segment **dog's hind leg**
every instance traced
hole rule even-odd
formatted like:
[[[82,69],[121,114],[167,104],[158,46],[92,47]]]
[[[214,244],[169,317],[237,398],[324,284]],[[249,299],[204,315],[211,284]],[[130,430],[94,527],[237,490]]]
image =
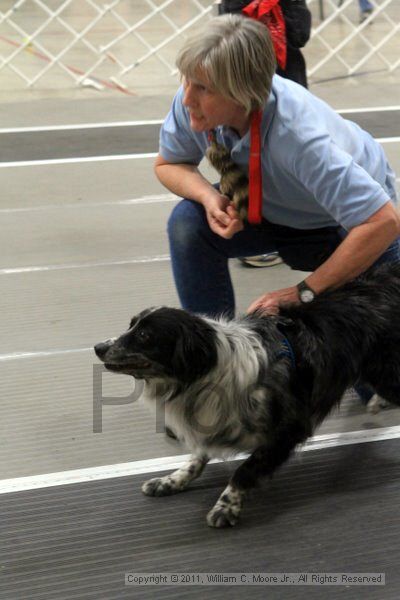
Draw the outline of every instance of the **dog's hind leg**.
[[[398,406],[400,406],[400,385],[393,385],[391,381],[399,381],[396,377],[397,373],[389,373],[382,377],[378,384],[375,383],[374,388],[376,393],[371,398],[367,405],[368,412],[377,413],[381,408],[385,408],[391,404]]]
[[[229,484],[207,516],[207,524],[211,527],[221,528],[235,525],[239,519],[246,493],[256,486],[260,478],[268,475],[272,476],[273,472],[287,459],[296,445],[304,441],[308,436],[299,425],[295,424],[292,428],[287,428],[278,435],[274,436],[274,442],[258,448],[245,462],[241,464],[232,477]]]
[[[145,495],[152,496],[160,496],[171,495],[183,491],[188,487],[189,483],[200,476],[209,459],[206,455],[200,456],[192,456],[187,464],[169,475],[159,478],[154,478],[149,480],[142,485],[142,491]]]
[[[387,408],[390,404],[389,402],[377,394],[374,394],[368,402],[366,407],[367,411],[371,414],[377,414],[382,409]]]

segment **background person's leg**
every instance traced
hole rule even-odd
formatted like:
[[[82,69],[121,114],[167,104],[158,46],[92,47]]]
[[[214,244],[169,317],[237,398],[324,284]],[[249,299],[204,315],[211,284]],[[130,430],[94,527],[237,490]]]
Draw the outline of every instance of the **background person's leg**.
[[[359,22],[361,24],[366,20],[373,11],[374,10],[374,6],[368,1],[370,0],[359,0],[360,13]]]
[[[359,0],[359,3],[360,9],[362,12],[371,11],[373,8],[373,6],[369,0]]]
[[[268,225],[251,226],[246,223],[244,230],[236,234],[229,240],[224,239],[211,231],[207,221],[204,209],[199,203],[189,200],[182,200],[173,210],[168,223],[168,231],[173,274],[181,305],[184,309],[214,316],[221,314],[234,317],[235,307],[234,293],[228,266],[228,259],[240,256],[260,254],[276,250],[268,235]]]

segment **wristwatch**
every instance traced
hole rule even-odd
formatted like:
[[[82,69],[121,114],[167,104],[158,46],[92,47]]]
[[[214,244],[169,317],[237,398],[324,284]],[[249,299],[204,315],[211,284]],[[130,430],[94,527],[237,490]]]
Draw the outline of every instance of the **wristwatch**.
[[[302,281],[296,286],[298,290],[299,294],[300,301],[303,303],[309,303],[313,301],[316,295],[314,291],[309,287],[305,281]]]

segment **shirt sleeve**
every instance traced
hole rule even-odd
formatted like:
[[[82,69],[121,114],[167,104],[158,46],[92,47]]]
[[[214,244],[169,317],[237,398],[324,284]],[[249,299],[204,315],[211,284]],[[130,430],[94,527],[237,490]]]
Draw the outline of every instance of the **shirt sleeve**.
[[[321,206],[341,225],[348,230],[364,222],[391,199],[380,184],[371,177],[367,171],[354,161],[351,155],[337,146],[328,134],[322,134],[316,138],[292,145],[297,149],[291,152],[292,158],[291,169],[295,176],[308,191],[312,193],[317,203]]]
[[[204,156],[207,145],[207,135],[193,132],[190,127],[190,122],[188,113],[182,103],[183,91],[182,86],[174,98],[172,106],[161,128],[160,133],[159,154],[167,161],[173,163],[185,163],[198,165]]]

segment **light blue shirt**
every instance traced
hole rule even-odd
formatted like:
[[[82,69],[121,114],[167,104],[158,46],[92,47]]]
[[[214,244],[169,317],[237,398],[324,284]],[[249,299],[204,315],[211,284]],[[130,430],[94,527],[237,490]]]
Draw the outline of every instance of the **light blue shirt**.
[[[264,109],[261,129],[262,151],[263,216],[271,222],[300,229],[310,229],[340,224],[347,230],[363,222],[390,200],[396,204],[395,176],[388,163],[382,147],[366,132],[353,122],[344,119],[326,104],[300,85],[275,75],[270,96]],[[182,103],[183,91],[181,87],[175,97],[170,111],[161,129],[160,138],[160,154],[167,162],[200,164],[209,143],[207,133],[198,133],[191,130],[188,112]],[[230,149],[232,158],[247,174],[250,144],[249,132],[242,138],[230,128],[222,126],[217,128],[217,139]]]

